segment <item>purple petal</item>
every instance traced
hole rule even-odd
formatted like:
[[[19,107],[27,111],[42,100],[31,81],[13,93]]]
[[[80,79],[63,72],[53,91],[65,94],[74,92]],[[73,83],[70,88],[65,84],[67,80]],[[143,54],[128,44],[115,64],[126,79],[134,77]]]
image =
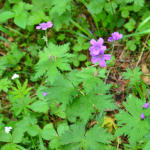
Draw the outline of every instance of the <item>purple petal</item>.
[[[99,61],[99,57],[94,57],[91,59],[92,63],[97,63]]]
[[[144,113],[142,113],[140,117],[143,119],[145,118]]]
[[[41,26],[36,26],[36,29],[41,29]]]
[[[53,26],[52,22],[48,21],[47,23],[47,27],[50,28]]]
[[[144,108],[148,108],[149,106],[149,102],[145,103],[142,107]]]
[[[103,57],[104,60],[110,60],[111,59],[111,55],[107,54],[104,54]]]
[[[103,55],[106,49],[104,48],[105,46],[101,48],[100,47],[99,55]]]
[[[108,40],[109,42],[113,42],[113,38],[111,37],[109,37]]]
[[[98,43],[93,39],[91,39],[90,42],[91,45],[96,45]]]
[[[97,55],[101,52],[100,51],[99,49],[95,49],[91,52],[95,55]]]
[[[95,48],[95,46],[92,46],[88,49],[91,51],[93,51]]]
[[[48,93],[44,93],[43,91],[43,96],[46,96],[47,94]]]
[[[42,27],[42,30],[46,30],[48,28],[46,27]]]
[[[99,38],[97,42],[97,44],[101,46],[104,42],[103,38]]]
[[[47,23],[41,23],[38,25],[43,26],[47,25],[45,24]]]
[[[106,63],[104,59],[103,58],[99,58],[99,63],[100,67],[106,67]]]

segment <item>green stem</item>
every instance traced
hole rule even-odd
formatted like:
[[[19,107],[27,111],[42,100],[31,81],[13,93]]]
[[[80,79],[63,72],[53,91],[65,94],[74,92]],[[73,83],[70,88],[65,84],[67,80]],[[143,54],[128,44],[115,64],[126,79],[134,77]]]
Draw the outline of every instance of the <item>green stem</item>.
[[[31,135],[30,137],[34,146],[35,150],[37,150],[33,139]]]
[[[45,40],[47,47],[48,48],[49,48],[48,43],[47,35],[47,31],[45,29]]]
[[[111,54],[112,56],[114,49],[114,41],[113,41]]]

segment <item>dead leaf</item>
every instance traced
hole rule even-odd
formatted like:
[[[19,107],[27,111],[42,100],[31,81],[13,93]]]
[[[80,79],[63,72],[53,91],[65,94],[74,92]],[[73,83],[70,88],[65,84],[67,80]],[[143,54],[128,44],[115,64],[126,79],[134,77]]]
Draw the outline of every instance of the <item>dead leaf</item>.
[[[141,69],[144,75],[150,75],[150,72],[147,68],[146,64],[142,64],[142,65]],[[144,83],[147,83],[145,84],[150,85],[150,77],[145,76],[141,76],[142,79]]]
[[[12,45],[6,42],[4,42],[4,46],[6,47],[10,47]],[[11,42],[13,41],[13,40],[10,36],[7,40]]]

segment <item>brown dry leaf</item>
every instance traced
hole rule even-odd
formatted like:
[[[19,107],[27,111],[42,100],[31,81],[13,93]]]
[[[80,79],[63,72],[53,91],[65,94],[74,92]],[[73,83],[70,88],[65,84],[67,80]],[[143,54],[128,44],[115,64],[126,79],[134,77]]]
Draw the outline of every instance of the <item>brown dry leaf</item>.
[[[147,68],[146,64],[142,64],[142,67],[141,68],[144,75],[149,75],[150,73],[150,72]],[[150,77],[145,76],[141,76],[142,79],[144,83],[147,83],[145,84],[150,85]]]
[[[4,42],[4,46],[6,47],[10,47],[12,45],[6,42]],[[14,40],[10,37],[9,36],[8,41],[12,42]]]

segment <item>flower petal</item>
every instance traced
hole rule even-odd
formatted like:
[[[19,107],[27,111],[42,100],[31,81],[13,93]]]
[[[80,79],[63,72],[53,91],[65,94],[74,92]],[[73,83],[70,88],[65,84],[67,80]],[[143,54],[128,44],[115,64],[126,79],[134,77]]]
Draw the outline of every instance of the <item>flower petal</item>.
[[[53,26],[52,22],[48,21],[47,23],[47,27],[50,28]]]
[[[104,54],[103,57],[104,60],[110,60],[111,59],[111,55],[107,54]]]
[[[36,29],[41,29],[41,26],[36,26]]]
[[[47,94],[48,93],[44,93],[43,91],[43,96],[46,96]]]
[[[96,45],[97,42],[93,39],[91,39],[90,42],[91,45]]]
[[[109,37],[108,40],[109,42],[113,42],[113,37]]]
[[[95,46],[92,46],[88,49],[91,51],[93,51],[95,48]]]
[[[95,49],[91,52],[95,55],[97,55],[101,52],[100,51],[99,49]]]
[[[100,47],[104,42],[103,38],[99,38],[97,42],[98,45],[99,43]]]
[[[46,30],[48,28],[46,27],[42,27],[42,30]]]
[[[142,113],[140,117],[143,119],[145,118],[144,113]]]
[[[99,55],[103,55],[106,49],[105,50],[105,45],[103,48],[103,45],[101,49],[100,47],[99,54]]]
[[[99,61],[99,57],[94,57],[91,59],[92,63],[97,63]]]
[[[142,107],[144,108],[148,108],[149,106],[149,102],[145,103]]]
[[[104,59],[103,58],[99,58],[99,63],[100,67],[106,67],[106,63]]]

